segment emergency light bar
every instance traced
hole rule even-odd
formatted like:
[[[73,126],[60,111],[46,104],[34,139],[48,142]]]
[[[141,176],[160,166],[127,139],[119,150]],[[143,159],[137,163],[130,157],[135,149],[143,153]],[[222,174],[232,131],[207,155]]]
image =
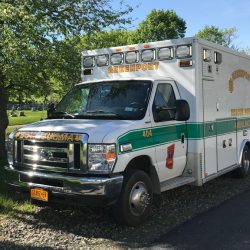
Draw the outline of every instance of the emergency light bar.
[[[95,66],[95,57],[93,56],[86,56],[88,57],[83,57],[83,64],[84,68],[90,68]]]
[[[96,65],[100,67],[103,66],[107,66],[109,63],[109,56],[108,54],[105,54],[101,55],[97,55],[96,58]]]
[[[158,51],[158,59],[161,60],[169,60],[173,59],[173,47],[161,47],[163,48],[159,48]]]
[[[110,61],[111,65],[118,65],[123,63],[123,53],[115,53],[111,55]]]
[[[187,58],[192,56],[192,45],[179,45],[181,46],[177,46],[176,51],[176,58]]]
[[[114,48],[113,51],[115,52],[110,55],[108,54],[102,54],[94,56],[95,55],[83,56],[82,62],[83,68],[92,68],[95,66],[101,67],[111,65],[134,64],[140,62],[138,61],[145,62],[150,62],[166,60],[171,60],[175,57],[178,59],[187,59],[192,57],[192,44],[184,45],[180,45],[175,47],[173,46],[154,48],[148,48],[150,47],[147,43],[142,50],[135,50],[135,47],[129,47],[127,51],[122,52],[120,48]],[[215,55],[215,60],[217,64],[221,64],[221,56],[219,53]],[[204,57],[209,58],[207,51],[204,53]],[[175,49],[175,54],[174,52]]]
[[[125,55],[125,59],[126,63],[131,64],[131,63],[135,63],[139,61],[139,51],[130,51],[129,53],[128,51]]]
[[[141,60],[144,62],[150,62],[155,60],[155,50],[153,49],[146,49],[142,51],[141,54]]]

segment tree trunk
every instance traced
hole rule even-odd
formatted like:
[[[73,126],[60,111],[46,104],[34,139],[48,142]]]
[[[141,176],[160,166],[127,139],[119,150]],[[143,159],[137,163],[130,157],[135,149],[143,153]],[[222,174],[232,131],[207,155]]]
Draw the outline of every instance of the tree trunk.
[[[2,87],[0,85],[0,160],[4,159],[6,158],[5,141],[5,131],[8,125],[9,121],[8,122],[7,108],[8,96],[6,90]]]

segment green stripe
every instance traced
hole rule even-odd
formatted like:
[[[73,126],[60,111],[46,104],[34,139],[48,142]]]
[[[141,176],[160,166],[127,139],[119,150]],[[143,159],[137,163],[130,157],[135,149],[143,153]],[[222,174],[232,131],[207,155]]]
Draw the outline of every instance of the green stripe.
[[[225,134],[229,133],[236,132],[236,119],[233,119],[229,120],[217,121],[217,135]]]
[[[204,135],[203,124],[201,123],[187,123],[187,134],[186,138],[187,137],[190,139],[199,139],[204,137]]]
[[[126,133],[122,135],[118,138],[118,144],[121,145],[131,143],[132,145],[133,151],[173,142],[180,141],[183,133],[187,139],[198,140],[205,138],[213,137],[217,135],[222,135],[235,132],[242,129],[250,128],[250,117],[240,118],[241,119],[232,118],[225,120],[221,120],[213,121],[202,123],[187,123],[175,124],[164,126],[146,128],[146,129],[133,130]],[[144,137],[144,131],[149,131],[147,130],[151,130],[153,136]]]

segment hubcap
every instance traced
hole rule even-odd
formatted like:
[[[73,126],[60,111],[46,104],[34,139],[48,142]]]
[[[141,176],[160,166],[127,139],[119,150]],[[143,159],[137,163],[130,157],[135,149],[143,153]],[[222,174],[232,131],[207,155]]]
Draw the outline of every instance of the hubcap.
[[[244,151],[242,161],[243,168],[248,172],[249,168],[249,159],[248,152],[246,151]]]
[[[142,215],[145,210],[149,204],[150,198],[149,194],[144,183],[140,181],[141,182],[137,182],[132,188],[130,193],[129,202],[130,210],[133,215],[138,216]]]

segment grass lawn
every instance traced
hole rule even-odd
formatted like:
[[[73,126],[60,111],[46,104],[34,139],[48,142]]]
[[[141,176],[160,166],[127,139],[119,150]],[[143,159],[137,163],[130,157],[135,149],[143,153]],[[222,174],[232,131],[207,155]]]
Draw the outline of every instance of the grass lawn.
[[[25,124],[33,123],[34,122],[39,121],[47,117],[47,112],[45,111],[36,111],[32,112],[31,110],[23,110],[25,114],[25,116],[11,117],[9,115],[9,125],[6,131],[6,135],[10,134],[13,131],[21,127]],[[17,115],[20,111],[16,111]],[[11,111],[7,112],[10,113],[10,112]]]
[[[0,160],[0,215],[2,214],[6,214],[12,216],[20,216],[21,213],[31,213],[35,211],[35,206],[30,203],[29,201],[23,201],[23,202],[13,199],[13,195],[7,188],[4,182],[4,168],[3,168],[6,163],[6,161],[2,160]]]
[[[9,115],[9,126],[13,126],[26,124],[31,123],[38,121],[47,117],[47,112],[45,111],[36,111],[32,112],[31,110],[24,110],[25,116],[17,117],[10,117]],[[17,111],[17,115],[19,112],[21,111]]]
[[[7,162],[4,160],[0,160],[0,215],[5,214],[13,216],[19,216],[23,213],[31,213],[35,211],[35,206],[29,203],[31,202],[28,201],[17,201],[16,196],[14,196],[12,192],[7,187],[4,183],[4,166]],[[25,124],[32,123],[40,120],[47,117],[47,112],[45,111],[37,111],[33,112],[30,110],[23,110],[25,114],[25,116],[21,117],[20,116],[16,117],[10,117],[9,115],[9,125],[6,131],[7,135],[11,133],[13,131],[21,127]],[[21,111],[16,111],[17,115]],[[8,113],[10,114],[10,110]]]
[[[30,213],[35,211],[35,206],[31,205],[29,201],[17,201],[16,196],[14,199],[14,196],[12,192],[8,190],[7,189],[6,185],[4,183],[4,166],[7,162],[3,160],[0,160],[0,215],[5,214],[13,216],[20,216],[20,214],[25,213]],[[45,111],[37,111],[33,112],[30,110],[24,110],[25,116],[23,117],[10,117],[9,115],[9,125],[6,131],[7,136],[8,135],[13,131],[21,127],[25,124],[32,123],[41,120],[41,118],[46,118],[47,116],[47,112]],[[17,115],[20,111],[16,111]]]

